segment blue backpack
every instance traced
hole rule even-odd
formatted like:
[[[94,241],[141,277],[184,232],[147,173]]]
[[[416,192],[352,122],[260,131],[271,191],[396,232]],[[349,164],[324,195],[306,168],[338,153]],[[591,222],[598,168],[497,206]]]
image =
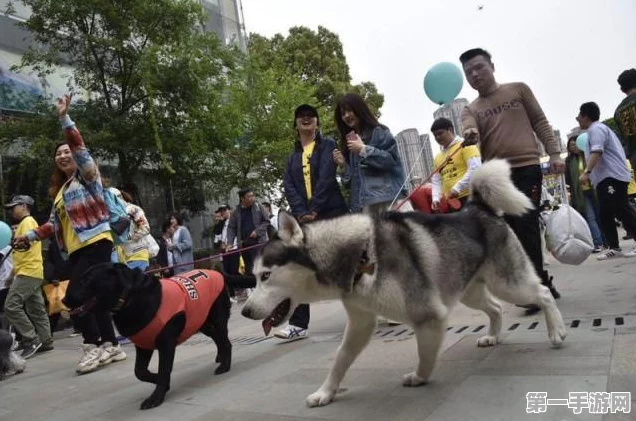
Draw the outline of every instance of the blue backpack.
[[[110,215],[109,222],[114,241],[116,245],[123,244],[131,238],[133,226],[131,219],[126,210],[126,203],[119,197],[115,193],[112,188],[104,188],[103,191],[104,201],[108,208]]]

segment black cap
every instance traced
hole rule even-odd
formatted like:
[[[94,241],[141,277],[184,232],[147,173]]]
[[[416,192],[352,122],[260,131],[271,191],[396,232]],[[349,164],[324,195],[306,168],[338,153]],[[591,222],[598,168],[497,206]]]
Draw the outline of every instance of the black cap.
[[[312,116],[317,118],[317,121],[318,125],[320,124],[319,119],[319,117],[317,109],[312,106],[308,104],[302,104],[296,108],[294,115],[294,120],[298,118],[300,113],[310,113]],[[295,121],[294,121],[294,125],[295,125]]]
[[[33,206],[34,204],[34,199],[27,195],[15,195],[9,203],[5,204],[5,208],[12,208],[18,205],[25,204],[29,206]]]
[[[215,212],[216,213],[222,212],[227,210],[230,209],[230,206],[226,204],[225,205],[221,205]]]

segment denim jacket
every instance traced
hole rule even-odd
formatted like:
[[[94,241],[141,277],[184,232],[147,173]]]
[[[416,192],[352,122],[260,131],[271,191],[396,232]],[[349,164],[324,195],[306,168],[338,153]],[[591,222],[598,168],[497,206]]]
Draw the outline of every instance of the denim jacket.
[[[408,194],[404,186],[405,178],[405,173],[398,153],[397,144],[393,136],[387,127],[379,125],[370,133],[370,138],[366,135],[362,136],[365,146],[360,154],[349,153],[349,163],[342,178],[343,183],[349,186],[351,191],[350,207],[352,212],[360,212],[365,206],[392,201],[395,197],[402,198]]]

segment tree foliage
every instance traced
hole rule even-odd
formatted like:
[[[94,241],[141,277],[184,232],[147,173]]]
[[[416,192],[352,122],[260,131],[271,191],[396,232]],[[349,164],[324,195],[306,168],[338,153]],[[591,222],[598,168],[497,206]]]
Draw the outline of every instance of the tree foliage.
[[[34,43],[23,56],[21,69],[33,71],[40,75],[46,75],[63,65],[74,69],[68,84],[79,89],[82,100],[74,105],[73,115],[91,148],[98,157],[117,159],[121,183],[131,184],[141,168],[158,169],[162,178],[188,179],[205,177],[205,167],[191,164],[205,154],[228,145],[226,129],[218,118],[224,89],[233,70],[236,53],[232,49],[222,46],[215,34],[200,31],[204,15],[200,3],[195,0],[20,0],[33,11],[30,18],[21,25],[33,35]],[[36,118],[21,126],[27,134],[43,122]],[[20,137],[27,140],[33,140],[24,133]]]
[[[249,48],[256,70],[276,69],[279,76],[284,78],[291,74],[303,83],[315,88],[315,104],[321,111],[323,131],[330,134],[335,134],[335,125],[333,121],[333,110],[338,99],[342,94],[351,91],[361,94],[365,99],[374,113],[379,117],[384,98],[372,82],[363,82],[353,86],[349,68],[339,36],[321,25],[316,32],[306,27],[298,26],[290,29],[286,37],[280,34],[267,38],[257,34],[251,34]]]
[[[348,91],[359,92],[378,115],[384,99],[371,81],[353,85],[341,42],[336,34],[323,27],[316,31],[303,27],[293,27],[287,36],[278,35],[268,38],[255,34],[250,34],[247,53],[222,45],[215,34],[202,31],[204,16],[199,0],[19,0],[32,10],[31,18],[20,24],[34,36],[32,46],[24,55],[19,70],[46,76],[63,66],[73,69],[67,84],[76,92],[72,115],[92,152],[97,158],[110,159],[118,163],[118,183],[131,186],[141,170],[152,171],[160,183],[174,193],[177,208],[185,207],[194,212],[204,209],[206,199],[226,200],[235,187],[249,186],[262,196],[279,192],[288,154],[292,151],[296,135],[293,125],[293,111],[301,103],[310,103],[321,109],[322,133],[334,134],[333,109],[338,97]],[[51,156],[54,144],[63,138],[52,109],[52,98],[44,98],[31,117],[0,125],[0,141],[6,146],[18,143],[24,153],[20,169],[35,165],[31,157]],[[41,184],[46,185],[50,161],[36,160]]]

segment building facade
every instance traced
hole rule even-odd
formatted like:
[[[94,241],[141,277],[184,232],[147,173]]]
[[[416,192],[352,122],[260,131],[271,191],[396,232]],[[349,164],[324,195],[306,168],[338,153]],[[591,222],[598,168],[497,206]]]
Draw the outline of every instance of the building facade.
[[[453,100],[450,104],[445,104],[436,110],[433,115],[435,119],[442,118],[446,118],[452,121],[455,131],[455,133],[461,136],[463,132],[463,128],[461,122],[461,114],[464,108],[469,105],[469,101],[463,98]]]
[[[424,134],[420,135],[417,129],[411,128],[402,131],[396,135],[396,141],[400,158],[407,178],[409,191],[411,191],[427,178],[430,174],[432,170],[433,160],[432,150],[428,134]]]

